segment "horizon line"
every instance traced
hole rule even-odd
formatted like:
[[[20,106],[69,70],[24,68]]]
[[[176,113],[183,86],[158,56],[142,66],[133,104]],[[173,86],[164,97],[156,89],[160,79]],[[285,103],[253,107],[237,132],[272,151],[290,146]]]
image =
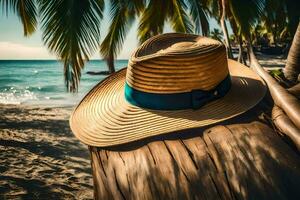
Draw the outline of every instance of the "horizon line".
[[[57,59],[0,59],[0,61],[61,61],[63,60]],[[103,59],[91,59],[88,61],[106,61]],[[115,59],[115,61],[122,61],[127,60],[129,59]]]

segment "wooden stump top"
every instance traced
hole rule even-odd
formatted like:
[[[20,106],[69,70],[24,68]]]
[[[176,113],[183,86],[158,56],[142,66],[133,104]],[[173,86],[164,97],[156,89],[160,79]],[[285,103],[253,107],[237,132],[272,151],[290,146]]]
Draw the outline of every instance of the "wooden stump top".
[[[222,126],[216,126],[201,132],[189,138],[157,140],[147,142],[143,145],[130,148],[101,149],[90,147],[94,180],[95,199],[300,199],[300,162],[299,155],[286,144],[271,128],[260,122]]]

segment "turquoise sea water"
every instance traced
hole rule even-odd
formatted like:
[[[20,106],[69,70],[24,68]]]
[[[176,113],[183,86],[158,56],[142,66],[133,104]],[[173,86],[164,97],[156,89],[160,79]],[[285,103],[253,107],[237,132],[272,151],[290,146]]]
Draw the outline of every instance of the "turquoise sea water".
[[[89,61],[82,72],[82,75],[78,93],[68,93],[64,84],[63,71],[63,66],[60,62],[52,60],[44,60],[40,61],[36,60],[32,61],[27,60],[23,61],[8,61],[0,60],[0,104],[30,104],[52,106],[64,106],[77,104],[84,95],[100,81],[106,77],[101,75],[90,75],[85,72],[90,71],[100,71],[107,70],[106,63],[103,61],[97,60]],[[126,66],[128,61],[126,60],[118,60],[116,63],[116,70],[120,69]]]

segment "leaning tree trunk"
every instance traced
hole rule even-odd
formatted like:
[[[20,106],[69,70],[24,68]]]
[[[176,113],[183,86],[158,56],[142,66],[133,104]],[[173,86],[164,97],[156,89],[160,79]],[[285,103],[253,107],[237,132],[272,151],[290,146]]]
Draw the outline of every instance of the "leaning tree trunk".
[[[250,41],[248,44],[248,50],[250,58],[250,67],[254,70],[263,78],[266,83],[268,87],[275,104],[272,115],[273,120],[277,127],[289,137],[298,149],[300,152],[300,114],[299,116],[300,110],[300,103],[296,96],[293,95],[280,85],[270,74],[266,72],[263,68],[258,62],[253,51],[252,45]]]
[[[106,60],[108,67],[110,75],[111,74],[115,72],[114,59],[114,58],[113,54],[110,54]]]
[[[283,71],[284,72],[284,76],[290,81],[295,84],[297,82],[299,74],[300,74],[300,24],[299,22],[297,30],[294,37],[290,50],[288,56],[286,65]]]
[[[220,21],[221,26],[224,36],[225,43],[228,55],[229,58],[233,58],[232,50],[231,47],[230,43],[229,36],[225,20],[226,13],[226,9],[225,0],[222,0],[222,13]]]

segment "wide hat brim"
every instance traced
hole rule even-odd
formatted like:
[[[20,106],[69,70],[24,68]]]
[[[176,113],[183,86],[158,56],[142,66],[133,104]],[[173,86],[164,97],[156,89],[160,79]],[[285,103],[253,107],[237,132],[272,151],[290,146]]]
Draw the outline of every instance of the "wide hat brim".
[[[211,102],[196,110],[191,109],[172,111],[151,110],[138,107],[127,102],[124,96],[124,87],[125,83],[126,69],[121,70],[110,76],[105,79],[93,88],[83,99],[73,112],[70,119],[70,127],[77,138],[82,142],[90,146],[107,147],[131,142],[145,138],[191,128],[201,127],[223,121],[241,114],[255,106],[264,96],[266,92],[266,87],[264,81],[255,73],[249,68],[233,60],[228,60],[228,65],[232,83],[231,90],[223,97]]]

